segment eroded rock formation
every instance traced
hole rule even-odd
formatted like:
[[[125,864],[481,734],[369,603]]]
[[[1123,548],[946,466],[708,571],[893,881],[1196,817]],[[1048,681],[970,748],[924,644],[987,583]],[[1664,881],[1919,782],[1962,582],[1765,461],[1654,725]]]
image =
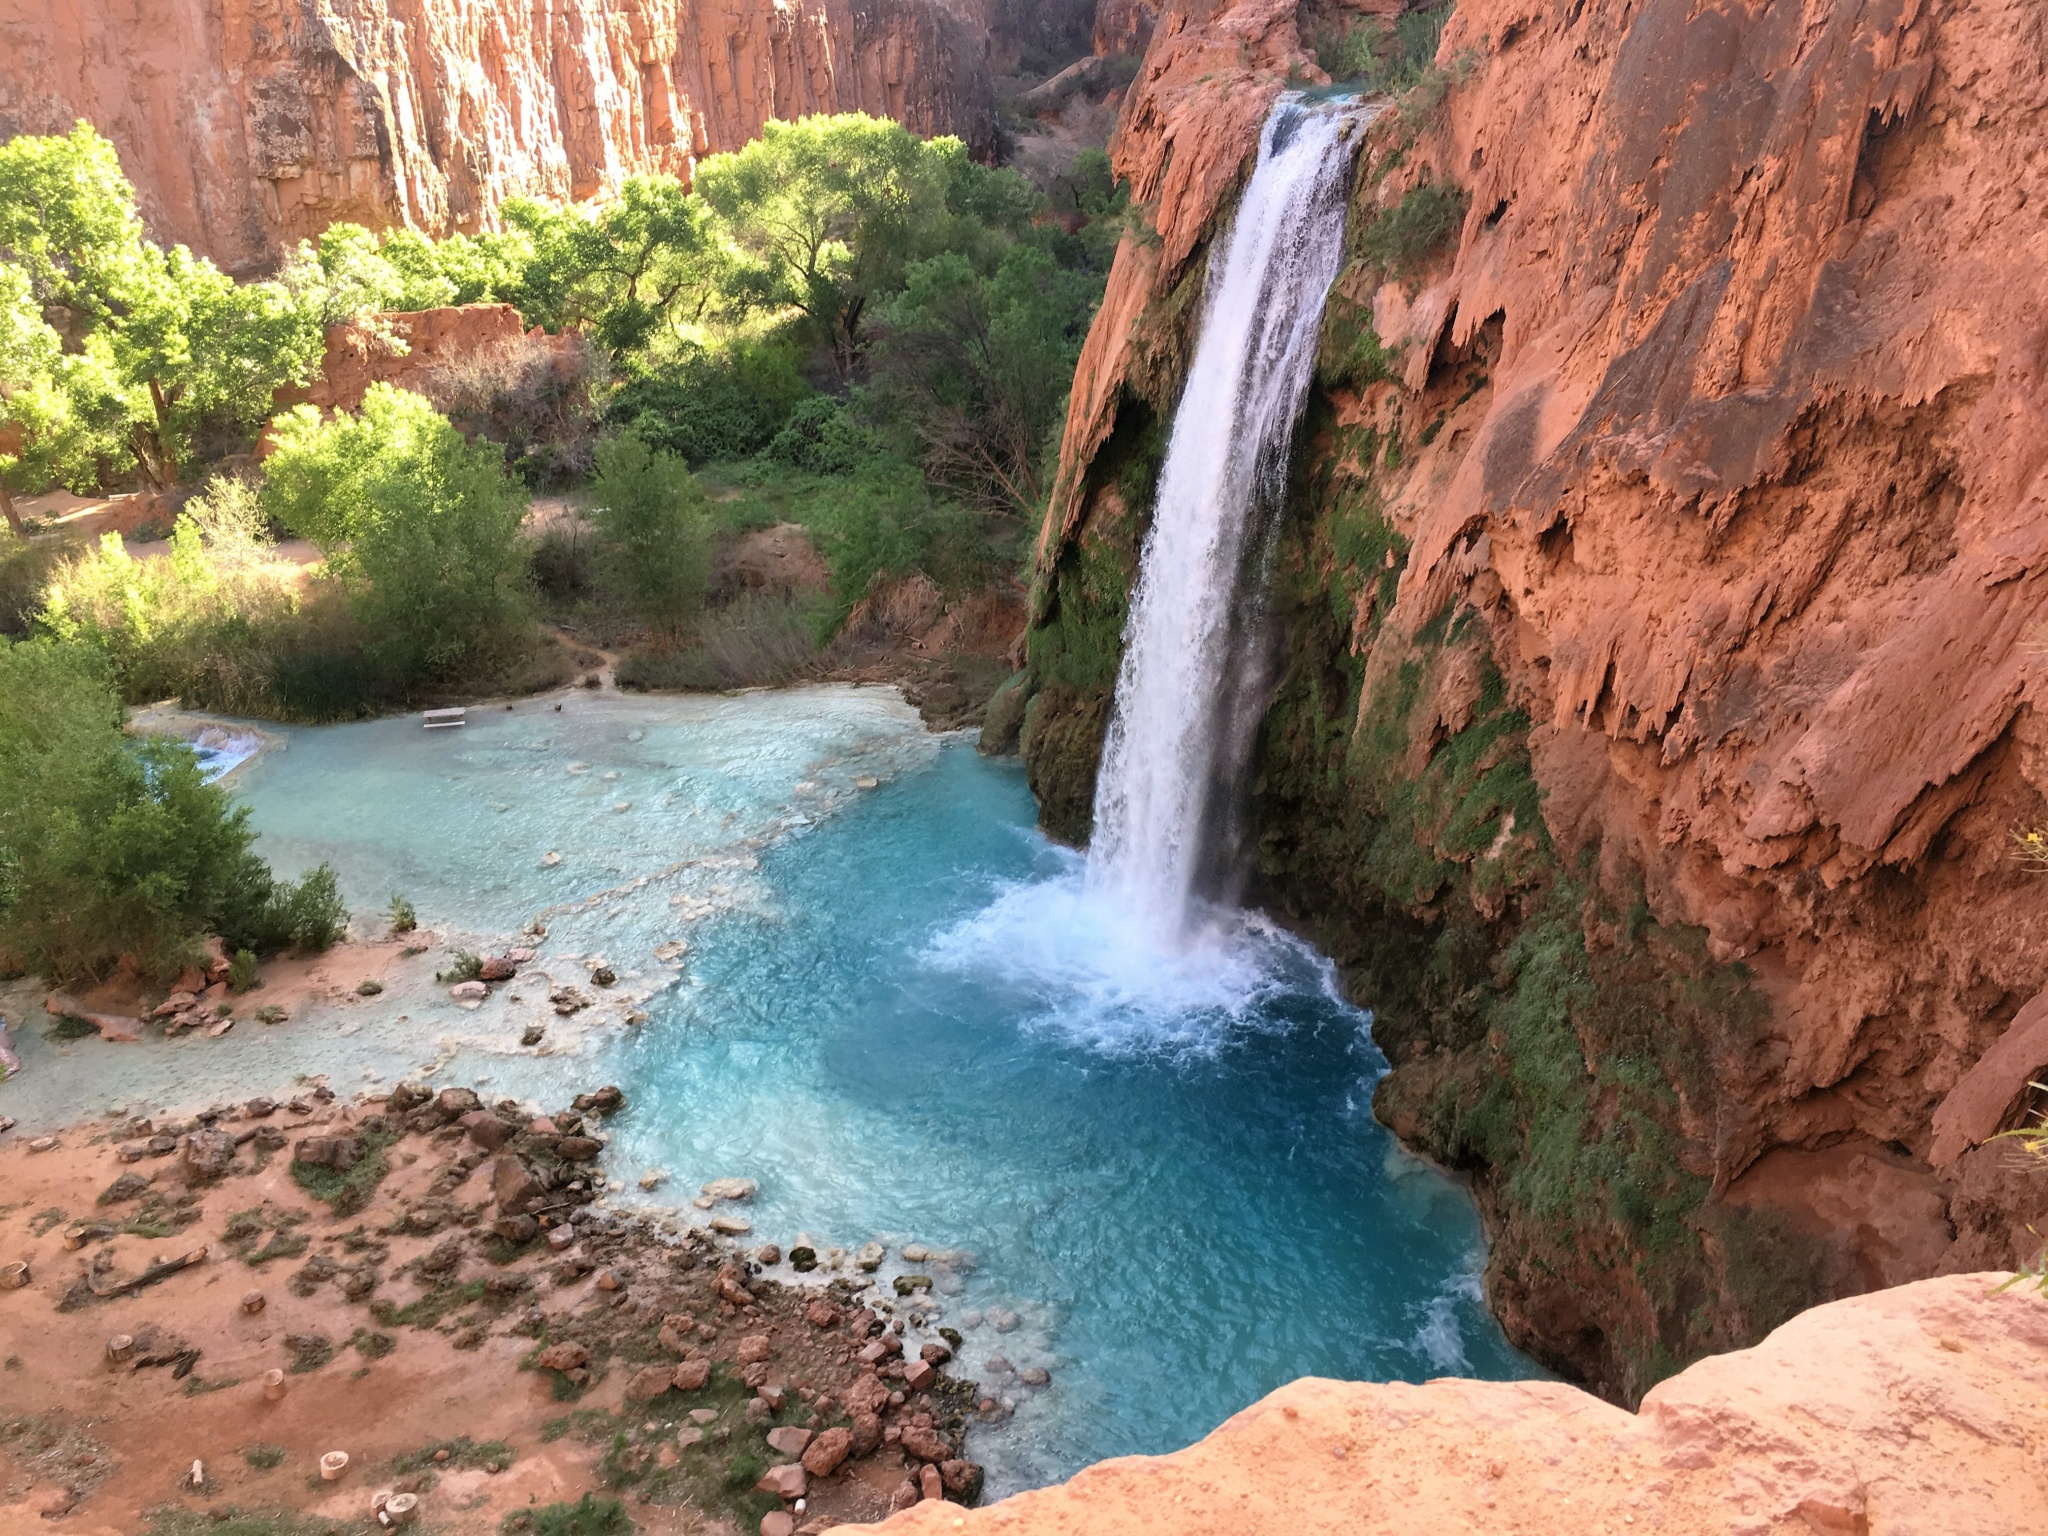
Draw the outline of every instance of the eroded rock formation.
[[[1051,1536],[1073,1532],[1170,1533],[1174,1536],[1269,1536],[1316,1530],[1387,1536],[1482,1531],[1510,1536],[1628,1530],[1708,1536],[1806,1536],[1893,1531],[1944,1536],[2027,1530],[2038,1517],[2042,1394],[2048,1387],[2048,1307],[2034,1294],[1990,1294],[2000,1275],[1958,1276],[1828,1305],[1800,1316],[1755,1349],[1705,1360],[1652,1391],[1634,1415],[1562,1384],[1437,1380],[1422,1386],[1303,1379],[1273,1393],[1179,1454],[1103,1462],[1054,1487],[1027,1492],[974,1512],[934,1500],[868,1530],[898,1536],[966,1530],[972,1536]]]
[[[1471,1171],[1495,1236],[1489,1293],[1519,1343],[1625,1401],[1700,1351],[1749,1341],[1802,1303],[1932,1272],[2018,1263],[2037,1254],[2048,1179],[1988,1136],[2019,1121],[2048,1056],[2048,885],[2013,855],[2012,831],[2043,819],[2048,772],[2035,635],[2048,615],[2048,322],[2036,273],[2048,251],[2048,22],[2021,0],[1594,5],[1461,0],[1429,80],[1369,133],[1294,492],[1274,522],[1268,600],[1284,673],[1264,731],[1254,805],[1265,894],[1336,954],[1394,1063],[1378,1108],[1409,1142]],[[1276,0],[1184,0],[1163,13],[1112,148],[1157,230],[1125,243],[1081,365],[1040,555],[1023,746],[1051,828],[1084,837],[1125,596],[1200,297],[1205,251],[1287,74],[1310,71],[1295,7]]]
[[[115,143],[157,239],[185,243],[239,272],[263,268],[289,243],[345,218],[378,227],[402,223],[434,234],[485,227],[508,195],[585,199],[642,170],[688,175],[697,157],[745,144],[767,119],[858,109],[894,117],[921,133],[957,133],[983,154],[994,148],[996,125],[987,36],[972,0],[566,0],[535,7],[484,0],[170,0],[143,6],[113,0],[0,0],[0,134],[62,132],[83,117]]]

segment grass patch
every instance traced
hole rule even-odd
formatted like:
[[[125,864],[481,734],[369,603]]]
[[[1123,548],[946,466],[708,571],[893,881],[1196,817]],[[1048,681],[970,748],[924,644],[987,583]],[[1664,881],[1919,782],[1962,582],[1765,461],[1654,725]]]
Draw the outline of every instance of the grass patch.
[[[284,1511],[262,1512],[236,1508],[196,1510],[167,1506],[151,1512],[144,1536],[348,1536],[360,1526]]]
[[[303,1374],[315,1371],[330,1363],[338,1351],[331,1338],[322,1334],[306,1335],[286,1335],[285,1344],[292,1357],[287,1369],[290,1373]]]
[[[435,1329],[450,1312],[487,1300],[491,1295],[482,1279],[474,1279],[458,1285],[437,1287],[402,1307],[390,1302],[379,1300],[371,1304],[372,1315],[382,1327],[408,1327],[422,1330]]]
[[[396,1349],[397,1341],[388,1334],[358,1328],[347,1343],[366,1359],[374,1360],[386,1357]]]
[[[67,1213],[60,1208],[50,1207],[38,1212],[29,1222],[29,1229],[32,1235],[38,1237],[43,1236],[67,1220]]]
[[[478,1443],[467,1436],[434,1442],[395,1458],[391,1469],[400,1475],[437,1468],[504,1469],[512,1464],[515,1452],[507,1443],[498,1441]]]
[[[500,1529],[506,1536],[631,1536],[636,1529],[621,1500],[587,1493],[574,1504],[560,1503],[514,1512],[505,1517]]]
[[[367,1125],[356,1131],[364,1149],[362,1158],[347,1170],[338,1170],[295,1162],[291,1166],[291,1175],[295,1183],[309,1195],[328,1204],[334,1215],[344,1217],[361,1210],[389,1171],[388,1148],[397,1140],[397,1132],[387,1128],[374,1128]]]
[[[246,1464],[255,1471],[271,1471],[282,1465],[289,1454],[284,1446],[267,1443],[256,1443],[243,1448],[240,1453]]]
[[[205,1379],[195,1374],[187,1378],[184,1387],[184,1394],[189,1397],[202,1396],[239,1385],[243,1379],[238,1377],[215,1379]]]

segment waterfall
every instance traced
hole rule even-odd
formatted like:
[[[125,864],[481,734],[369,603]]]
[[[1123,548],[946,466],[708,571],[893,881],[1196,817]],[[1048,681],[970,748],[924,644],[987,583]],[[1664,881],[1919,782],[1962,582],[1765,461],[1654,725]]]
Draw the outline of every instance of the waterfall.
[[[1216,895],[1228,844],[1223,836],[1264,693],[1246,638],[1257,627],[1238,595],[1250,535],[1283,492],[1292,438],[1312,372],[1327,293],[1340,267],[1349,169],[1364,115],[1353,102],[1315,102],[1283,95],[1263,129],[1258,160],[1227,238],[1212,257],[1198,345],[1175,420],[1136,584],[1095,801],[1088,883],[1166,941],[1177,940],[1191,928],[1199,899]]]

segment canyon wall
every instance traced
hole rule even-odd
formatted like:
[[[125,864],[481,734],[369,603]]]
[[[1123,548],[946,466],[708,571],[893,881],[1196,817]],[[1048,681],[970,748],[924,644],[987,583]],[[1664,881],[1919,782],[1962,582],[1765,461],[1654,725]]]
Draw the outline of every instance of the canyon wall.
[[[587,199],[639,171],[690,175],[696,158],[744,145],[768,119],[856,109],[894,117],[921,134],[957,133],[982,155],[994,151],[997,125],[985,19],[973,0],[555,0],[529,7],[479,0],[0,0],[0,135],[65,132],[82,117],[115,143],[157,239],[187,244],[238,273],[263,270],[282,249],[338,220],[413,227],[431,234],[488,227],[506,196]]]
[[[1431,73],[1372,126],[1359,159],[1347,266],[1334,291],[1294,482],[1262,551],[1278,687],[1264,726],[1253,801],[1260,897],[1331,951],[1392,1061],[1376,1107],[1408,1143],[1468,1172],[1493,1236],[1488,1295],[1519,1345],[1622,1402],[1702,1352],[1749,1343],[1804,1304],[1930,1274],[2031,1261],[2048,1229],[2048,1176],[1992,1136],[2026,1117],[2048,1053],[2048,883],[2015,853],[2014,833],[2048,816],[2040,641],[2048,611],[2048,324],[2039,272],[2048,253],[2048,17],[2024,0],[1645,0],[1460,0]],[[1283,0],[1180,0],[1161,15],[1112,149],[1151,225],[1125,241],[1080,367],[1039,557],[1026,677],[1006,694],[1049,829],[1083,840],[1130,580],[1200,304],[1206,251],[1287,77],[1316,79],[1305,18]]]
[[[1444,1379],[1419,1386],[1301,1379],[1247,1408],[1192,1447],[1168,1456],[1119,1458],[1086,1469],[1066,1484],[1021,1493],[979,1511],[931,1500],[878,1526],[838,1528],[899,1536],[1060,1536],[1111,1531],[1123,1536],[1284,1536],[1320,1529],[1358,1536],[1421,1536],[1480,1531],[1507,1536],[1634,1530],[1695,1536],[1868,1536],[1875,1532],[1968,1536],[2033,1529],[2044,1486],[2041,1396],[2048,1387],[2048,1305],[2031,1293],[1991,1294],[2003,1277],[1991,1274],[1934,1280],[1809,1311],[1754,1349],[1700,1363],[1654,1390],[1633,1415],[1559,1383],[1489,1383]]]

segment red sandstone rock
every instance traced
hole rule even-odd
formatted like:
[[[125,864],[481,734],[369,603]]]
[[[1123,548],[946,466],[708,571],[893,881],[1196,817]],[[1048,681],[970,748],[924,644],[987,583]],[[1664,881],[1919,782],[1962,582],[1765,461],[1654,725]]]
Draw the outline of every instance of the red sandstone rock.
[[[853,1436],[849,1428],[833,1427],[823,1431],[802,1452],[802,1463],[806,1471],[814,1477],[830,1477],[853,1450]]]
[[[1195,1445],[1172,1456],[1107,1460],[1057,1487],[1027,1491],[980,1510],[926,1506],[887,1521],[888,1536],[1032,1536],[1101,1531],[1133,1536],[1280,1536],[1317,1529],[1357,1536],[1439,1536],[1456,1530],[1528,1536],[1591,1531],[1802,1533],[1894,1529],[1940,1536],[2026,1530],[2037,1517],[2038,1468],[2032,1451],[2048,1347],[2048,1305],[2031,1293],[1991,1294],[2001,1275],[1972,1275],[1929,1281],[1827,1305],[1797,1317],[1755,1349],[1706,1359],[1651,1391],[1636,1416],[1560,1383],[1441,1380],[1420,1386],[1301,1379],[1237,1415]]]

